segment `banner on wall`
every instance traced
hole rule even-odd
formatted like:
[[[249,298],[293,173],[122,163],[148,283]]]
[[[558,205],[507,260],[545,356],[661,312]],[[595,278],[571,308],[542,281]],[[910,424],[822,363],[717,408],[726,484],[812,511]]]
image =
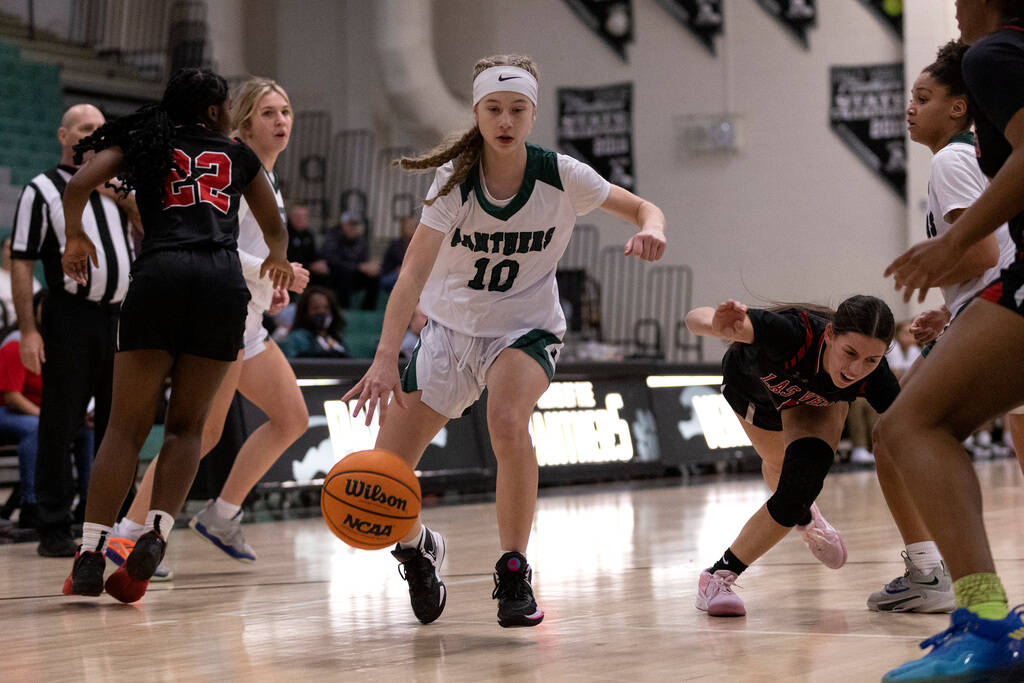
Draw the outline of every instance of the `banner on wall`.
[[[632,0],[564,0],[579,18],[610,47],[614,50],[623,61],[627,61],[625,46],[633,41],[633,23]]]
[[[632,83],[625,83],[593,88],[561,88],[557,89],[558,109],[557,141],[560,151],[588,164],[609,181],[632,191],[635,186],[632,134]]]
[[[722,0],[658,0],[659,4],[663,6],[669,13],[692,32],[711,53],[715,55],[715,38],[723,32],[724,22],[722,7]]]
[[[830,118],[831,128],[861,160],[873,170],[902,197],[906,199],[906,146],[904,112],[903,63],[876,65],[831,67],[831,95]]]
[[[809,47],[807,36],[808,30],[816,24],[816,0],[757,0],[758,4],[779,21],[798,39],[805,48]]]
[[[893,29],[901,39],[903,35],[903,0],[860,0],[867,6],[889,26]]]

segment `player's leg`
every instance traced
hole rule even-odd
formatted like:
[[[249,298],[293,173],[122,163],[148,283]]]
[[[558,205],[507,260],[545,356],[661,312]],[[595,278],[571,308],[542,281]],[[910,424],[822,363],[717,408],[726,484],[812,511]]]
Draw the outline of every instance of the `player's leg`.
[[[135,475],[138,454],[151,428],[166,374],[170,371],[174,360],[169,353],[157,349],[119,352],[115,358],[112,412],[118,418],[109,424],[92,466],[82,544],[71,574],[64,587],[64,594],[98,595],[102,590],[105,546],[120,507]]]
[[[544,367],[533,356],[518,348],[507,348],[500,353],[487,370],[486,383],[488,388],[487,421],[491,444],[497,460],[496,509],[502,555],[495,568],[495,597],[499,600],[498,619],[501,626],[532,626],[540,623],[544,615],[534,600],[531,583],[532,573],[525,556],[534,517],[538,485],[538,462],[528,427],[536,403],[547,388],[550,380]]]
[[[1001,306],[983,298],[976,299],[946,332],[919,371],[879,422],[878,431],[889,447],[915,505],[925,520],[952,574],[957,605],[967,610],[953,612],[952,638],[943,638],[929,654],[889,673],[890,680],[914,680],[947,665],[968,666],[964,669],[950,669],[948,673],[986,671],[1003,666],[1009,651],[1005,635],[1024,626],[1016,612],[1007,617],[1007,599],[992,558],[983,521],[980,486],[971,461],[960,442],[980,424],[1024,402],[1024,368],[1013,362],[1024,342],[1024,318],[1014,309],[1013,293],[1020,283],[1012,283],[1005,270],[1003,280],[988,290],[999,300],[1005,285],[1007,299]],[[979,352],[979,339],[984,339],[983,352]]]
[[[305,432],[310,418],[293,370],[275,343],[267,341],[263,351],[240,363],[241,369],[236,382],[239,391],[269,418],[250,434],[239,450],[219,497],[211,502],[190,521],[190,527],[234,559],[245,562],[255,561],[256,553],[246,542],[241,526],[242,515],[241,506],[252,489],[287,448]],[[204,431],[204,447],[215,442],[206,440],[210,424],[219,417],[212,411]],[[225,386],[231,386],[228,376],[222,385],[214,404],[224,400]],[[230,405],[234,387],[225,404]]]
[[[397,545],[392,554],[401,563],[400,572],[408,584],[412,609],[418,620],[425,624],[436,620],[442,613],[446,603],[446,588],[440,576],[445,554],[445,543],[441,534],[428,528],[418,518],[409,533]],[[449,418],[432,409],[421,400],[423,390],[418,390],[403,394],[405,408],[393,400],[388,409],[388,415],[378,434],[375,447],[395,453],[414,469],[433,438],[447,422]],[[417,363],[415,355],[410,364]]]

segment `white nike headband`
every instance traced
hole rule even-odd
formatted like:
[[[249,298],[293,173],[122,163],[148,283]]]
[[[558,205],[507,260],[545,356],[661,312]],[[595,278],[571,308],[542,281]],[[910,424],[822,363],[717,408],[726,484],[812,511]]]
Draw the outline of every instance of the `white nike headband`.
[[[520,93],[530,99],[536,107],[538,85],[535,77],[527,71],[521,68],[512,66],[494,66],[484,70],[474,79],[473,88],[473,105],[475,106],[478,102],[491,93],[504,91]]]

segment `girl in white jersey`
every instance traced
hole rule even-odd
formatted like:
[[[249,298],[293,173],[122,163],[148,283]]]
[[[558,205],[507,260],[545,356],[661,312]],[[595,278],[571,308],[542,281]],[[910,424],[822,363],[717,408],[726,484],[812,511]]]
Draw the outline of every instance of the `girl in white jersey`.
[[[291,366],[275,343],[268,339],[262,321],[264,312],[287,301],[287,292],[276,291],[269,279],[260,277],[259,267],[270,251],[244,198],[239,209],[238,250],[244,276],[251,295],[244,334],[244,348],[225,376],[215,397],[203,430],[201,452],[205,455],[218,443],[236,389],[267,415],[268,420],[253,432],[241,447],[219,497],[212,501],[190,521],[190,527],[232,558],[247,563],[255,561],[256,553],[246,542],[241,527],[241,505],[250,491],[288,446],[304,433],[308,425],[308,413]],[[285,218],[284,205],[274,169],[276,159],[288,144],[294,114],[287,93],[274,80],[252,77],[241,86],[233,99],[232,123],[242,140],[251,147],[262,163],[262,171],[274,192],[282,222]],[[127,515],[115,528],[107,550],[108,558],[121,565],[141,531],[149,508],[155,460],[146,471],[138,492]],[[291,263],[295,278],[289,290],[301,293],[309,282],[309,272],[298,263]],[[153,580],[172,579],[170,571],[161,565]]]
[[[375,446],[396,453],[414,467],[438,430],[473,404],[487,386],[487,424],[498,465],[496,492],[497,515],[502,555],[495,567],[493,597],[497,599],[500,626],[534,626],[544,619],[531,591],[532,572],[525,558],[536,502],[539,469],[527,426],[535,404],[548,386],[565,327],[555,280],[555,267],[570,238],[576,217],[598,207],[641,228],[626,244],[624,254],[652,261],[661,258],[665,247],[663,213],[656,206],[605,180],[584,163],[526,142],[537,111],[537,74],[534,62],[523,56],[502,55],[479,60],[474,69],[473,100],[474,127],[451,144],[443,144],[425,156],[400,160],[404,169],[438,169],[387,308],[379,346],[370,369],[342,400],[358,395],[354,413],[367,407],[367,425],[379,408],[380,431]],[[414,615],[425,624],[439,618],[447,593],[439,575],[445,552],[443,536],[418,524],[393,552],[408,583]],[[418,302],[429,320],[401,381],[398,372],[399,346]]]
[[[928,189],[926,237],[930,239],[946,234],[960,215],[977,200],[989,183],[978,165],[972,131],[973,107],[961,71],[961,62],[967,47],[959,41],[951,41],[938,50],[936,61],[924,69],[914,83],[907,111],[908,130],[912,140],[929,148],[933,153]],[[883,442],[879,444],[876,460],[878,478],[885,498],[906,546],[903,554],[906,572],[867,598],[868,609],[883,611],[948,612],[954,608],[952,581],[924,520],[918,513],[896,469],[895,461]],[[1015,249],[1007,228],[1003,225],[967,250],[952,269],[938,280],[946,305],[941,309],[922,313],[912,323],[911,330],[919,343],[932,344],[953,318],[1014,259]],[[922,355],[901,378],[901,385],[907,386],[925,360]]]

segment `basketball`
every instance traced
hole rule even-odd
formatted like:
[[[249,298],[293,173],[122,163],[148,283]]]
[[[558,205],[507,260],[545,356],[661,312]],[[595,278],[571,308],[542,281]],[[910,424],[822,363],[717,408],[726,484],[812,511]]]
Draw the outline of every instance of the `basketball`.
[[[413,470],[395,454],[385,450],[373,449],[350,454],[334,465],[326,477],[321,491],[321,509],[326,524],[335,535],[348,544],[356,548],[372,550],[384,548],[396,543],[409,532],[420,512],[421,498],[419,482]]]

